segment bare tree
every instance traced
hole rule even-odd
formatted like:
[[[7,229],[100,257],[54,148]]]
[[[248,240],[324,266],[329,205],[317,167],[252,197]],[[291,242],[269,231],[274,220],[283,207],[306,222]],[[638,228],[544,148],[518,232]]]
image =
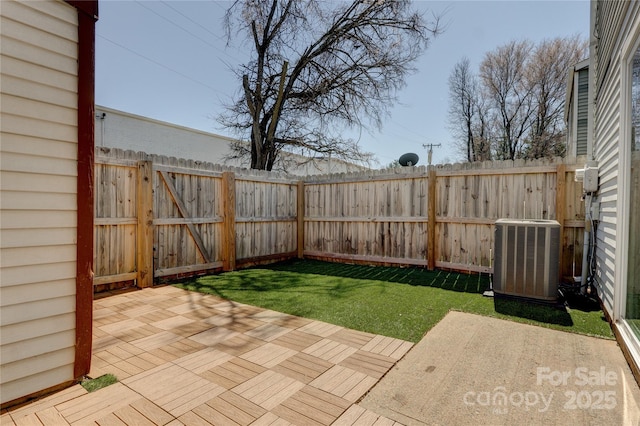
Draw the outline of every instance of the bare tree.
[[[512,41],[486,54],[480,66],[480,73],[486,97],[490,103],[496,119],[499,132],[496,143],[496,156],[500,159],[513,159],[521,155],[525,137],[531,126],[530,118],[534,111],[533,100],[533,87],[527,84],[526,76],[528,59],[532,46],[531,41]]]
[[[400,163],[398,159],[395,159],[388,163],[388,164],[384,167],[388,169],[399,168],[403,167]]]
[[[450,119],[460,141],[465,145],[467,161],[479,161],[494,157],[500,159],[533,158],[565,155],[565,125],[563,116],[566,93],[566,77],[568,69],[583,58],[587,52],[587,42],[578,36],[544,40],[536,45],[527,40],[510,42],[486,53],[480,67],[479,80],[475,77],[466,58],[455,65],[449,80],[451,104],[450,109]]]
[[[475,153],[473,149],[473,125],[476,113],[475,109],[477,94],[477,84],[470,68],[470,60],[465,56],[461,61],[455,64],[448,81],[449,85],[449,96],[450,100],[449,109],[449,119],[451,129],[460,137],[461,147],[465,152],[467,162],[475,161]]]
[[[474,126],[474,148],[476,155],[475,161],[484,161],[491,160],[492,158],[491,146],[492,132],[490,125],[490,112],[486,101],[483,97],[477,96],[476,101],[476,109],[477,115]]]
[[[461,148],[469,162],[486,160],[490,158],[489,140],[487,138],[487,113],[486,104],[479,94],[479,87],[477,78],[471,69],[469,59],[465,57],[456,64],[449,77],[449,94],[450,98],[449,111],[449,120],[450,128],[459,138]]]
[[[236,71],[242,82],[242,90],[237,99],[220,118],[221,124],[235,129],[250,141],[250,145],[236,144],[236,155],[251,155],[251,168],[271,170],[282,149],[308,155],[328,155],[355,160],[366,157],[355,141],[340,137],[344,128],[361,127],[366,123],[379,127],[395,99],[396,91],[404,86],[406,76],[413,70],[412,65],[439,29],[437,17],[427,24],[423,16],[413,11],[409,0],[384,1],[360,0],[349,2],[327,2],[319,0],[236,0],[227,12],[225,22],[229,37],[239,33],[247,39],[253,52],[251,61]]]
[[[528,145],[527,156],[533,158],[538,158],[548,156],[563,155],[565,147],[565,137],[564,109],[566,94],[566,82],[567,70],[586,56],[587,52],[587,41],[576,35],[569,37],[544,40],[537,45],[530,58],[528,68],[528,84],[533,88],[535,113],[532,118],[530,141]]]

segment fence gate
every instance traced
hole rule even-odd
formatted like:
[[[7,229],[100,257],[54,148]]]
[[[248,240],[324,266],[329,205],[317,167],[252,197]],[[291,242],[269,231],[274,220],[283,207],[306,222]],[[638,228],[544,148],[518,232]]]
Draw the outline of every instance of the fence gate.
[[[223,266],[222,257],[223,212],[224,202],[222,183],[222,173],[213,171],[188,169],[179,167],[155,164],[153,168],[153,265],[154,277],[164,277],[220,268]]]

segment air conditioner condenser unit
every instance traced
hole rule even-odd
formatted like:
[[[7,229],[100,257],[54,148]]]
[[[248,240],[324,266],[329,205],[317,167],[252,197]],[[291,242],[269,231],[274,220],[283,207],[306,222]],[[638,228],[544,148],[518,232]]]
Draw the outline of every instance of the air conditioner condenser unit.
[[[495,258],[493,282],[494,293],[549,301],[555,301],[557,298],[559,275],[560,236],[560,224],[554,220],[524,220],[498,219],[495,225]]]

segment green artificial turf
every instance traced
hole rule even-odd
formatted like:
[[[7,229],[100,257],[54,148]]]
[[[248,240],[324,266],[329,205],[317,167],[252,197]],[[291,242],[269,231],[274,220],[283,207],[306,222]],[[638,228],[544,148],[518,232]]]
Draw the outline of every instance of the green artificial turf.
[[[592,306],[572,308],[556,307],[522,301],[483,297],[482,292],[489,287],[489,277],[485,275],[471,275],[442,271],[429,271],[419,268],[374,267],[303,260],[296,260],[278,264],[191,279],[177,284],[181,288],[215,295],[226,299],[331,323],[354,329],[416,342],[451,310],[456,310],[583,334],[614,338],[601,310]]]
[[[81,386],[90,393],[96,391],[112,384],[117,383],[117,378],[112,374],[106,374],[99,377],[92,379],[88,378],[81,381]]]

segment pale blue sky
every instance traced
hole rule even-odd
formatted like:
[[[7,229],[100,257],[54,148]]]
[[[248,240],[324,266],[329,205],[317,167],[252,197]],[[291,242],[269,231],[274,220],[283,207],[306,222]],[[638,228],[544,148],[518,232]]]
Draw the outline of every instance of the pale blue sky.
[[[221,105],[235,94],[240,85],[229,68],[246,61],[248,52],[239,45],[227,47],[221,19],[230,1],[123,1],[101,0],[96,40],[96,104],[213,133],[229,135],[213,118],[221,111]],[[382,166],[406,152],[417,152],[421,159],[419,164],[425,164],[427,157],[423,143],[441,143],[443,147],[434,149],[433,163],[456,161],[460,156],[452,146],[453,138],[448,128],[448,77],[454,64],[466,55],[476,70],[485,53],[510,40],[527,38],[535,42],[548,38],[578,34],[587,37],[589,28],[589,2],[585,0],[565,1],[414,1],[416,8],[445,14],[446,31],[434,40],[416,65],[418,72],[408,78],[406,88],[399,93],[399,102],[393,109],[381,132],[361,132],[360,143],[364,149],[374,153]]]

